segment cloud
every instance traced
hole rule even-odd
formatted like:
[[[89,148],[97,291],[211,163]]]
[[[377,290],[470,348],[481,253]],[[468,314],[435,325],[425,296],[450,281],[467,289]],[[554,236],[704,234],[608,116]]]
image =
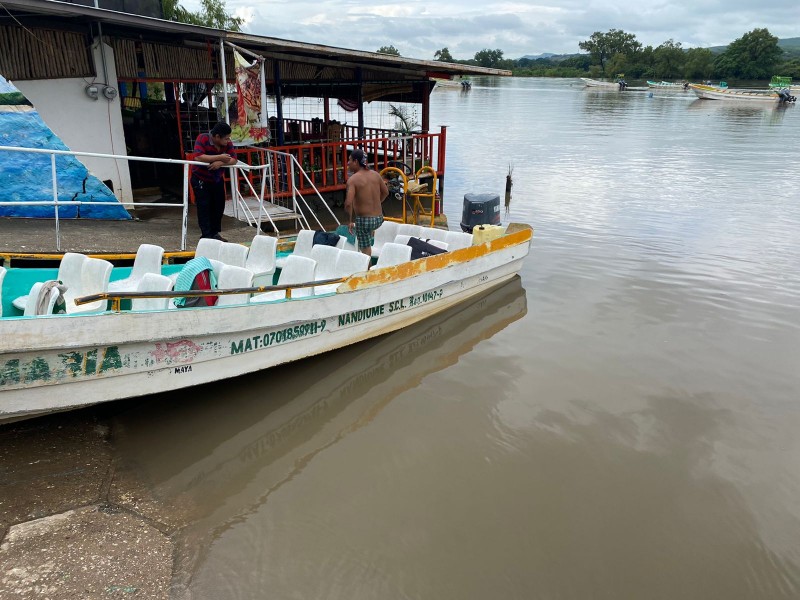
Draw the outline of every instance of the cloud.
[[[246,19],[245,31],[254,34],[370,51],[385,45],[395,45],[404,57],[431,59],[435,51],[447,45],[455,58],[470,58],[482,48],[500,48],[508,58],[545,52],[579,53],[578,42],[587,39],[594,32],[616,28],[634,34],[643,45],[657,46],[670,38],[685,47],[725,45],[756,27],[765,27],[779,37],[795,37],[800,13],[795,0],[764,0],[755,5],[752,0],[641,0],[633,4],[626,0],[537,0],[531,3],[510,0],[489,4],[482,0],[442,0],[436,4],[411,0],[401,3],[376,4],[362,0],[345,0],[313,2],[305,0],[226,0],[227,10]],[[190,10],[199,9],[200,0],[183,0],[183,5]]]

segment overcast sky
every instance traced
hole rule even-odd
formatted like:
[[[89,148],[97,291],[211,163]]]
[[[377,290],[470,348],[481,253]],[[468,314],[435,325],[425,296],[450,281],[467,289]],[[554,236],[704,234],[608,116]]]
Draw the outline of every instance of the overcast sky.
[[[657,46],[669,39],[681,42],[685,48],[724,45],[757,27],[765,27],[779,38],[800,37],[800,2],[796,0],[548,0],[533,1],[439,0],[427,2],[416,0],[387,1],[343,0],[226,0],[228,11],[246,18],[245,31],[255,34],[375,52],[382,45],[394,45],[403,56],[431,60],[435,51],[447,46],[455,59],[467,59],[483,48],[502,49],[506,59],[549,52],[558,54],[579,52],[578,42],[585,40],[594,32],[616,28],[634,34],[643,45]],[[181,0],[186,9],[196,10],[200,0]]]

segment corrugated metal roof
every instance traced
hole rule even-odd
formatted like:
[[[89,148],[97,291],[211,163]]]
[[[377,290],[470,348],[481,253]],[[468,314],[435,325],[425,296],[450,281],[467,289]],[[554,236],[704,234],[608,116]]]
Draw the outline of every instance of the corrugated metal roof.
[[[105,24],[139,30],[176,34],[188,39],[205,40],[210,38],[221,39],[249,48],[260,53],[270,53],[288,58],[295,56],[310,61],[335,61],[354,66],[364,66],[372,69],[405,70],[433,76],[450,75],[493,75],[506,76],[511,75],[510,71],[434,61],[391,56],[377,53],[295,41],[238,32],[234,32],[100,9],[51,0],[2,0],[2,5],[15,17],[52,16],[81,21],[98,21]],[[5,20],[10,17],[0,15],[0,19]]]

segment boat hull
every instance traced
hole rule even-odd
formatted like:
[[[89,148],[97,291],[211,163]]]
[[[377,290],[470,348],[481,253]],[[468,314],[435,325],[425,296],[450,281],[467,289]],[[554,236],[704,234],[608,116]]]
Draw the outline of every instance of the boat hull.
[[[616,82],[610,82],[600,81],[588,78],[580,78],[584,83],[588,87],[593,87],[613,89],[618,90],[620,85]]]
[[[449,308],[512,278],[519,270],[530,245],[530,228],[484,244],[355,276],[341,284],[336,294],[272,303],[141,313],[127,312],[80,316],[60,316],[4,320],[2,340],[16,339],[17,350],[0,346],[0,422],[13,420],[120,399],[191,387],[272,367],[322,353],[406,327]]]
[[[741,102],[765,104],[779,104],[780,98],[776,92],[753,90],[739,90],[727,88],[719,88],[711,86],[696,84],[690,84],[690,86],[698,98],[713,100],[728,100]]]

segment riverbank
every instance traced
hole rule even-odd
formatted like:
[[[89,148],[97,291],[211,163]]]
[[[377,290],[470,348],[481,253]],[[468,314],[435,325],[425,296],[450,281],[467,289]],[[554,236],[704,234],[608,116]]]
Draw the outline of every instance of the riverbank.
[[[180,508],[163,506],[133,473],[113,453],[111,426],[93,410],[51,416],[0,426],[0,598],[35,599],[98,598],[125,598],[133,596],[151,599],[168,599],[172,576],[174,544],[171,537],[182,525]]]

